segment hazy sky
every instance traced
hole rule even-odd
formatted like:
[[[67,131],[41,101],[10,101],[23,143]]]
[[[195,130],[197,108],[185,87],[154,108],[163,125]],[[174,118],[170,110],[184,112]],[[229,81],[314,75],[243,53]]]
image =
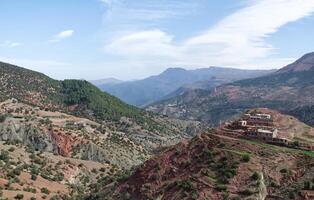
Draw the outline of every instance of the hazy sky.
[[[305,53],[314,51],[314,0],[0,0],[0,60],[8,62],[39,71],[58,79],[71,78],[97,79],[111,77],[115,77],[123,80],[140,78],[160,72],[169,67],[183,67],[189,69],[212,66],[227,66],[256,69],[278,68],[284,66]]]

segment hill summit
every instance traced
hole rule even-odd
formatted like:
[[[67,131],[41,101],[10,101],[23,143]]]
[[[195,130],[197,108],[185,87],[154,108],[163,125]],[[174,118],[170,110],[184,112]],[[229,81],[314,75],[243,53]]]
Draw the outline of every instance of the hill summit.
[[[278,73],[294,72],[298,72],[305,71],[313,70],[314,66],[314,52],[310,53],[309,53],[303,56],[299,59],[293,63],[285,67],[278,71]]]

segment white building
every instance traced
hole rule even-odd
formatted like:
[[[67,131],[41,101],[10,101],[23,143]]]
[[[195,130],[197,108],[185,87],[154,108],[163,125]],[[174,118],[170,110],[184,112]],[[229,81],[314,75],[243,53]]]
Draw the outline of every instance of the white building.
[[[269,130],[262,129],[258,129],[257,131],[257,135],[258,137],[273,138],[277,138],[278,132],[278,130],[277,129]]]

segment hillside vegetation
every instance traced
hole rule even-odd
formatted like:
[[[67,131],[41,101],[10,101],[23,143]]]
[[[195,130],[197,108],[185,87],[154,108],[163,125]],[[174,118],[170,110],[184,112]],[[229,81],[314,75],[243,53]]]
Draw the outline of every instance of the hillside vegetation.
[[[118,99],[110,95],[100,91],[100,90],[88,82],[81,80],[74,80],[56,81],[42,74],[5,63],[0,63],[0,81],[1,94],[0,98],[3,100],[13,97],[21,101],[35,105],[44,107],[48,109],[60,109],[68,111],[74,110],[72,111],[80,112],[74,107],[76,106],[80,108],[83,113],[89,117],[92,116],[100,120],[118,120],[123,116],[133,118],[139,120],[144,115],[141,111],[124,103]],[[72,110],[69,106],[74,106]]]
[[[131,169],[141,164],[165,146],[176,144],[183,139],[188,139],[200,132],[202,127],[198,122],[173,119],[156,115],[126,104],[120,100],[100,90],[88,82],[81,80],[69,80],[59,81],[51,79],[43,74],[5,63],[0,63],[0,146],[2,150],[0,154],[0,198],[17,199],[61,199],[82,199],[85,193],[90,192],[90,188],[98,185],[98,180],[104,177],[112,182],[120,179]]]
[[[43,74],[5,63],[0,63],[0,100],[5,100],[11,98],[15,98],[22,102],[43,108],[47,110],[55,111],[59,110],[65,112],[84,117],[101,122],[103,121],[119,123],[122,118],[127,118],[147,130],[157,133],[162,131],[167,132],[171,131],[166,129],[163,122],[167,120],[155,115],[126,104],[117,98],[102,91],[88,82],[83,80],[70,80],[58,81],[50,78]]]
[[[305,199],[305,193],[313,191],[313,186],[314,170],[312,165],[314,158],[310,155],[303,151],[285,148],[247,140],[241,140],[220,136],[218,132],[212,131],[196,137],[188,143],[181,143],[164,151],[161,155],[154,158],[146,162],[127,179],[119,182],[114,186],[106,186],[98,193],[93,193],[89,199],[132,199],[136,200],[157,199],[164,200],[187,199],[193,199],[204,200],[209,199],[222,200],[229,199],[233,200],[244,199],[268,200],[277,199],[289,199],[298,200]]]

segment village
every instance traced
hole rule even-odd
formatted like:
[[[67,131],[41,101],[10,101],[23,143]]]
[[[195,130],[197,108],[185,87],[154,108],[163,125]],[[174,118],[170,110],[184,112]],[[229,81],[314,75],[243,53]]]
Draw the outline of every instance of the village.
[[[280,133],[278,129],[274,123],[273,116],[268,113],[247,111],[247,112],[237,119],[233,121],[225,123],[219,126],[219,130],[224,134],[228,136],[239,138],[262,141],[263,142],[276,145],[283,146],[305,150],[309,150],[314,151],[314,146],[308,143],[293,140],[289,138],[283,137],[284,133],[278,134]]]

